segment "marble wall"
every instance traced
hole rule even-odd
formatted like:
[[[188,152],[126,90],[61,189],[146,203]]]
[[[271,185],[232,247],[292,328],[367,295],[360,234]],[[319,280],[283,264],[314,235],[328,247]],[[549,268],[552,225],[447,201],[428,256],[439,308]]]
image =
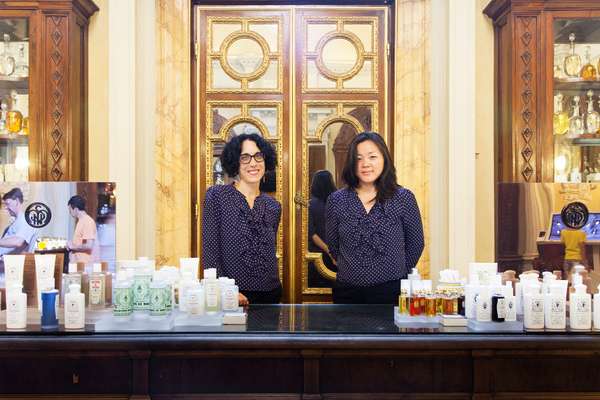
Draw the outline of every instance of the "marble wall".
[[[191,2],[187,0],[156,0],[156,37],[157,77],[156,110],[157,120],[155,150],[155,195],[156,213],[155,256],[157,265],[178,265],[178,257],[189,256],[191,247],[191,218],[192,214],[190,180],[190,139],[191,135],[190,118],[191,104],[190,81],[190,52]]]
[[[430,245],[429,224],[429,193],[431,164],[430,151],[430,70],[429,65],[430,59],[429,26],[431,22],[431,0],[396,0],[395,62],[395,102],[394,129],[395,143],[394,150],[399,183],[414,192],[420,208],[424,225],[426,246],[418,266],[422,275],[428,276],[430,268],[429,249]]]

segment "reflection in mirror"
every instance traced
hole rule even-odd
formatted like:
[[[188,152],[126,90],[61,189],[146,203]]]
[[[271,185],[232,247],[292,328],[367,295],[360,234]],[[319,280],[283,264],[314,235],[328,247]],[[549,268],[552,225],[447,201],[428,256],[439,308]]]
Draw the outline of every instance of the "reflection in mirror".
[[[334,38],[326,43],[323,47],[321,56],[323,63],[327,69],[337,75],[345,74],[352,70],[359,58],[359,55],[355,46],[351,41],[345,38]]]
[[[337,28],[336,24],[326,24],[312,23],[307,25],[307,35],[306,52],[316,52],[316,47],[320,39],[326,34],[332,32],[336,32]]]
[[[272,138],[276,138],[278,133],[278,116],[276,107],[251,107],[249,110],[249,115],[261,121],[267,128],[268,132],[268,136]]]
[[[254,39],[242,37],[233,41],[226,50],[226,56],[227,62],[232,69],[239,74],[246,75],[253,73],[259,68],[262,63],[265,56],[261,47]]]
[[[308,106],[307,109],[307,135],[312,137],[316,136],[317,132],[318,125],[323,121],[328,118],[336,114],[337,110],[336,106]]]
[[[212,128],[213,136],[219,136],[219,133],[222,127],[227,121],[240,115],[241,113],[241,107],[216,107],[212,109]]]
[[[267,43],[269,47],[270,52],[278,52],[278,24],[270,24],[258,23],[256,24],[249,24],[249,30],[257,33],[264,38]]]
[[[580,263],[586,267],[586,277],[592,278],[592,286],[595,290],[600,280],[600,188],[597,184],[523,183],[502,183],[497,185],[496,236],[497,261],[500,271],[514,270],[518,273],[533,269],[540,271],[561,272],[564,280],[575,263]],[[590,212],[587,222],[581,229],[568,228],[560,212],[569,204],[574,202],[582,202]],[[581,238],[579,231],[584,233],[585,243]],[[577,241],[571,240],[580,237]]]
[[[276,89],[278,86],[278,82],[279,64],[278,60],[271,60],[267,69],[258,79],[248,82],[248,89]]]
[[[343,88],[354,89],[366,89],[374,87],[373,80],[373,60],[365,60],[363,65],[359,72],[353,77],[343,82]]]
[[[233,79],[228,75],[225,72],[222,68],[220,61],[216,59],[212,61],[212,89],[241,89],[241,82]]]
[[[242,27],[241,23],[222,23],[213,23],[211,35],[212,39],[212,45],[211,47],[213,52],[218,52],[224,39],[229,35],[234,32],[241,31]]]
[[[344,23],[344,30],[352,33],[356,35],[360,40],[364,48],[364,52],[369,52],[373,51],[373,26],[371,23],[355,24]]]
[[[373,130],[372,125],[372,108],[368,106],[364,106],[350,106],[344,107],[344,113],[351,116],[357,120],[361,125],[365,131],[369,131]]]
[[[307,60],[306,67],[307,65],[307,84],[308,88],[321,89],[336,89],[336,82],[325,77],[319,70],[316,65],[315,60]]]

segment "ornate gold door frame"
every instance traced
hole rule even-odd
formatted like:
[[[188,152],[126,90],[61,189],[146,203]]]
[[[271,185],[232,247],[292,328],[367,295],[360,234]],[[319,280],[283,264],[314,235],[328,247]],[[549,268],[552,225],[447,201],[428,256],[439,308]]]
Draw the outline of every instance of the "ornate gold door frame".
[[[355,134],[364,130],[378,131],[387,138],[387,75],[388,9],[384,7],[306,7],[195,7],[196,44],[194,77],[195,95],[195,136],[192,140],[196,151],[194,202],[201,207],[207,186],[228,181],[218,163],[218,156],[224,144],[231,135],[250,131],[259,133],[277,147],[278,165],[274,179],[274,196],[283,206],[277,249],[285,300],[290,302],[327,301],[335,274],[325,266],[319,253],[309,252],[308,225],[310,180],[319,164],[332,169],[338,185],[340,166],[347,151],[348,143]],[[195,236],[196,254],[200,253],[201,222],[196,211]],[[326,287],[315,286],[310,277],[316,273],[326,283]]]

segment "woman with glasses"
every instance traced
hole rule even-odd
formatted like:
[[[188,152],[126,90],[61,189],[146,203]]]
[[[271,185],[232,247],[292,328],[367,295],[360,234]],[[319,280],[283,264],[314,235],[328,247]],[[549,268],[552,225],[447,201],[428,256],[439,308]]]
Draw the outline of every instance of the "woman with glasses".
[[[388,149],[382,137],[376,133],[365,132],[356,136],[351,143],[342,175],[347,187],[329,195],[326,212],[327,242],[331,254],[337,262],[337,276],[333,291],[333,303],[354,303],[393,304],[397,302],[400,289],[400,281],[417,264],[424,247],[423,231],[420,213],[413,193],[397,184],[395,169]]]
[[[276,251],[277,233],[281,215],[281,206],[273,197],[260,192],[260,185],[266,171],[275,171],[276,155],[273,146],[258,134],[242,134],[232,138],[225,146],[221,155],[221,164],[228,176],[236,179],[232,184],[211,186],[206,192],[202,220],[202,255],[204,268],[216,268],[218,276],[226,276],[234,279],[240,290],[240,305],[268,303],[279,303],[282,291],[279,279]]]

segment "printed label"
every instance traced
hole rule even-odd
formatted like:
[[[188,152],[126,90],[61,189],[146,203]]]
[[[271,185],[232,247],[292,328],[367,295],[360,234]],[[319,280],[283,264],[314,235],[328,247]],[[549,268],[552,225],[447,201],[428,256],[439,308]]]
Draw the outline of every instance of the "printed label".
[[[150,314],[154,316],[158,316],[165,315],[166,313],[165,294],[165,290],[162,288],[150,288]]]
[[[133,291],[134,296],[133,301],[134,310],[147,310],[150,305],[150,292],[149,288],[151,280],[151,276],[145,276],[137,276],[134,278]]]
[[[104,303],[103,298],[103,283],[102,279],[98,278],[93,278],[89,280],[89,303],[92,305],[100,305]]]
[[[505,299],[498,299],[497,304],[497,314],[498,318],[503,319],[506,317],[506,303]]]
[[[113,315],[118,316],[127,316],[131,314],[133,310],[133,297],[131,288],[114,288],[114,302]]]

